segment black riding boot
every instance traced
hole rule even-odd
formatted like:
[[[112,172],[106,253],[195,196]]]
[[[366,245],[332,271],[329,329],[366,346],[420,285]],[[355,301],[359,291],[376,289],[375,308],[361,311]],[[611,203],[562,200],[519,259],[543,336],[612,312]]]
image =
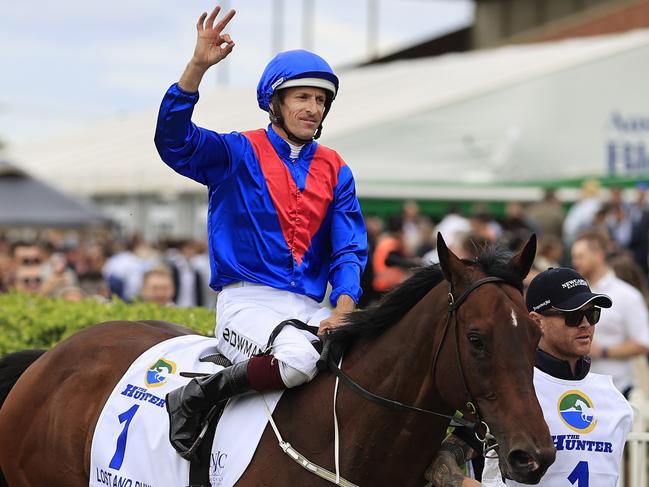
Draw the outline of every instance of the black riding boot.
[[[230,398],[250,390],[247,368],[248,361],[244,361],[226,368],[215,374],[203,377],[194,378],[183,387],[171,391],[166,397],[166,408],[169,415],[169,436],[171,444],[183,457],[191,456],[192,452],[188,452],[197,438],[206,415],[212,406],[223,403]]]

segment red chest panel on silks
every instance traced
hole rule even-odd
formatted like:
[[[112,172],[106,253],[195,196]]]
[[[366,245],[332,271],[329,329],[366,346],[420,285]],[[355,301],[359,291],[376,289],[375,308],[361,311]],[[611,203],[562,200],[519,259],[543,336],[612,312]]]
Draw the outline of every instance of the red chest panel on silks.
[[[303,257],[310,246],[313,237],[319,229],[333,199],[333,191],[337,184],[339,171],[344,164],[334,151],[322,146],[318,145],[311,161],[303,190],[298,188],[288,168],[278,155],[263,129],[243,133],[251,143],[261,168],[280,223],[283,235],[288,247],[299,266]]]

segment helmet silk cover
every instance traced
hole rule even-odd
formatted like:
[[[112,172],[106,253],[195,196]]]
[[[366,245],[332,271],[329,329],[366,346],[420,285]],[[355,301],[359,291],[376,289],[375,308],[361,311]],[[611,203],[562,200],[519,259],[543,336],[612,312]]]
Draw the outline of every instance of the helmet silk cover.
[[[277,54],[266,67],[257,86],[257,98],[259,107],[263,110],[268,112],[272,95],[278,89],[293,86],[311,86],[325,89],[331,93],[331,99],[335,98],[338,89],[339,81],[329,64],[321,57],[311,52],[304,50],[292,50]]]

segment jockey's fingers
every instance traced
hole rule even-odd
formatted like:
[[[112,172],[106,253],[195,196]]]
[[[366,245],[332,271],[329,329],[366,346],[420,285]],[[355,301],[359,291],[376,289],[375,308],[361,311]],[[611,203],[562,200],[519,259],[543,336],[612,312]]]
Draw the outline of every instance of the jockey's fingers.
[[[224,57],[228,56],[232,51],[235,44],[233,43],[235,42],[230,41],[223,49],[222,47],[223,55]]]
[[[199,18],[197,24],[196,23],[197,30],[198,32],[202,32],[204,29],[204,25],[205,19],[207,16],[207,12],[203,12]]]
[[[221,9],[221,8],[218,4],[212,11],[207,18],[206,28],[211,30],[214,26],[214,22],[217,16]]]
[[[231,9],[214,27],[214,29],[218,31],[216,32],[221,32],[234,16],[237,12],[233,9]]]

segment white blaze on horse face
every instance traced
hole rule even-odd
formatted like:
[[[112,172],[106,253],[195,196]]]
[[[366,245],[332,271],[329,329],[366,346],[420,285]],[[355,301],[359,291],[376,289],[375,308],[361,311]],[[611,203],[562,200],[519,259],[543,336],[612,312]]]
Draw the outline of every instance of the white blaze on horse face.
[[[512,309],[511,313],[512,323],[515,328],[516,326],[517,328],[518,324],[517,316],[514,310]]]

